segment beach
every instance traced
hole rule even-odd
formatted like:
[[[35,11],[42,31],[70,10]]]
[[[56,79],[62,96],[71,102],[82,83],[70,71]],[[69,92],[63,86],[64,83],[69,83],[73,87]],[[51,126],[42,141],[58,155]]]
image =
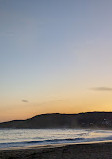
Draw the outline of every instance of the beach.
[[[2,149],[0,151],[0,159],[112,159],[112,142],[103,142],[99,143],[94,143],[76,144],[63,145],[45,146],[30,147],[18,148]]]

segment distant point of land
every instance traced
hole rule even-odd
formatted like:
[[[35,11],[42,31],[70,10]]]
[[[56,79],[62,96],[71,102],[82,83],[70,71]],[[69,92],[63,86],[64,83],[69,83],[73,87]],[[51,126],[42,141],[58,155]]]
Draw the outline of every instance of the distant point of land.
[[[85,112],[87,113],[71,114],[67,114],[53,113],[37,115],[31,118],[24,120],[14,120],[7,122],[0,123],[0,128],[8,128],[19,129],[23,128],[28,129],[38,129],[55,128],[93,128],[112,129],[112,112]]]

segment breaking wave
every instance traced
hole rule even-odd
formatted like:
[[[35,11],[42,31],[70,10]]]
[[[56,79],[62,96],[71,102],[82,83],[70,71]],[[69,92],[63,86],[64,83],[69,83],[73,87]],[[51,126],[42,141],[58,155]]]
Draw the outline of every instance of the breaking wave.
[[[18,129],[13,130],[3,129],[5,130],[0,130],[0,148],[19,147],[31,146],[36,145],[50,145],[55,144],[78,143],[95,142],[108,141],[112,141],[112,131],[110,130],[92,130],[88,129],[83,130],[79,129],[64,129],[66,130],[58,129],[51,130],[49,129],[45,130],[39,129],[41,130],[27,130],[23,129],[17,130]]]

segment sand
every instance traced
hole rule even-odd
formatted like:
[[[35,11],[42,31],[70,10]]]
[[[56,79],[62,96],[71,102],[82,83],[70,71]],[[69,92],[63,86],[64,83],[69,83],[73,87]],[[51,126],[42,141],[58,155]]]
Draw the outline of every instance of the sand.
[[[24,148],[14,149],[0,150],[0,159],[112,159],[112,142],[107,142],[109,143],[94,143],[88,144],[90,143],[82,144],[78,144],[64,145],[52,146],[34,147]]]

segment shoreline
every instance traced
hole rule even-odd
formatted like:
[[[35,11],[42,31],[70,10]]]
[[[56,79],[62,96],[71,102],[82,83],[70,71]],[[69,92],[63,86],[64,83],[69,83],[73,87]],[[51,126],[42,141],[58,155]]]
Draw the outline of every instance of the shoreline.
[[[63,144],[39,146],[34,146],[24,147],[5,149],[0,149],[0,159],[36,159],[88,159],[86,158],[93,159],[97,158],[100,159],[111,159],[112,157],[112,142],[99,142],[95,143],[83,143]]]
[[[103,141],[89,141],[91,142],[87,141],[83,142],[71,143],[63,143],[55,144],[41,145],[32,145],[26,146],[14,147],[0,148],[0,151],[8,150],[6,151],[11,150],[25,150],[29,149],[27,150],[32,149],[44,149],[49,148],[62,147],[70,145],[78,145],[89,144],[93,144],[108,143],[112,143],[112,140],[107,140]]]

